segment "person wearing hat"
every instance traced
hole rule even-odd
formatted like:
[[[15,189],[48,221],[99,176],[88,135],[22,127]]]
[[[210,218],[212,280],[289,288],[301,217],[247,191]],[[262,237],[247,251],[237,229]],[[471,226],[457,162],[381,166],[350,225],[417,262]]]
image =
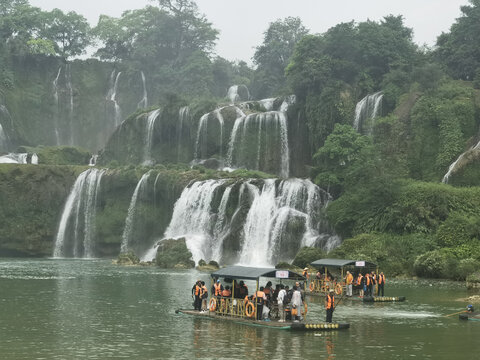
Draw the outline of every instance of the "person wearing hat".
[[[211,289],[211,292],[212,296],[219,297],[217,296],[222,296],[223,288],[222,284],[220,283],[220,279],[216,279],[216,280],[213,285]]]
[[[331,323],[332,322],[332,318],[335,307],[335,300],[334,291],[332,288],[327,295],[326,298],[325,306],[326,312],[326,321],[327,323]]]

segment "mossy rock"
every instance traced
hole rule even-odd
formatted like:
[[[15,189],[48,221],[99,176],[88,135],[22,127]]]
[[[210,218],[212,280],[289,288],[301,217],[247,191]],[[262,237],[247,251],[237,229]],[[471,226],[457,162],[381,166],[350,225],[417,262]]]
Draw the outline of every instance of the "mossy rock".
[[[162,268],[166,268],[171,269],[171,268],[180,269],[189,269],[195,267],[195,263],[192,258],[192,253],[188,249],[186,245],[186,238],[181,238],[179,239],[172,239],[162,240],[158,245],[157,253],[155,261],[156,265]]]
[[[114,262],[118,265],[137,265],[141,262],[139,258],[136,254],[131,251],[124,253],[120,253],[116,261]]]
[[[468,275],[466,279],[466,283],[467,289],[480,289],[480,272],[479,272]]]
[[[207,264],[203,259],[201,260],[200,260],[197,267],[196,268],[197,270],[205,272],[212,272],[217,270],[220,268],[218,263],[217,262],[212,260]]]

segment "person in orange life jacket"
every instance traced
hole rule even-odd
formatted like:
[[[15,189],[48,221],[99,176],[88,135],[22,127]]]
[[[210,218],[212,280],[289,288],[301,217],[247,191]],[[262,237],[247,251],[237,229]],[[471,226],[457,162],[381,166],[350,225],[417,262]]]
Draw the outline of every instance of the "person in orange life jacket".
[[[194,299],[194,309],[200,311],[201,309],[201,296],[200,298],[201,292],[201,282],[202,281],[198,280],[197,281],[192,288],[192,296]]]
[[[377,294],[375,293],[377,281],[376,280],[376,276],[374,272],[375,271],[372,271],[370,276],[371,280],[371,289],[372,287],[371,296],[373,296]]]
[[[231,295],[230,285],[229,287],[228,284],[222,292],[222,296],[225,297],[230,297]]]
[[[348,270],[345,279],[347,289],[347,293],[346,295],[347,297],[351,297],[353,293],[353,276]]]
[[[380,292],[382,297],[384,296],[384,292],[385,276],[382,271],[378,277],[378,294],[380,297]]]
[[[219,279],[217,279],[211,289],[211,292],[212,296],[219,297],[217,296],[222,296],[222,293],[224,289]]]
[[[201,302],[201,311],[203,312],[207,311],[207,307],[208,291],[204,281],[201,281],[201,290],[200,294]]]
[[[365,296],[372,296],[371,289],[371,280],[370,275],[368,272],[365,274],[364,283]]]
[[[259,291],[257,291],[253,296],[253,300],[254,298],[256,303],[257,309],[257,320],[261,320],[262,319],[263,307],[264,304],[267,299],[267,298],[263,290],[264,290],[264,287],[260,287]]]
[[[359,289],[359,296],[362,297],[364,296],[364,278],[360,271],[360,273],[358,275],[356,282],[356,288]]]
[[[334,291],[332,290],[330,290],[326,297],[325,307],[326,309],[326,321],[327,323],[331,323],[332,321],[333,313],[335,309],[335,302]]]

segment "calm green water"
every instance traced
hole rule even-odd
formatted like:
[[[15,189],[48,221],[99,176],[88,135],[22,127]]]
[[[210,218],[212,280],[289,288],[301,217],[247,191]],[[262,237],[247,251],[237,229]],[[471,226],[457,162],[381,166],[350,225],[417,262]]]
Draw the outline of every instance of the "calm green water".
[[[22,260],[0,259],[0,359],[195,359],[400,359],[412,358],[425,359],[478,359],[480,355],[480,322],[460,322],[456,316],[449,318],[442,316],[463,309],[466,304],[454,300],[468,295],[461,284],[448,282],[408,281],[389,282],[386,288],[387,296],[406,295],[408,302],[395,304],[366,304],[351,301],[339,306],[334,315],[334,320],[351,322],[351,329],[334,333],[298,333],[240,325],[222,321],[195,319],[185,315],[176,315],[174,309],[191,307],[190,288],[197,278],[208,280],[208,275],[193,271],[166,271],[153,268],[130,268],[114,266],[107,261],[37,260]],[[310,299],[309,320],[325,318],[320,299]]]

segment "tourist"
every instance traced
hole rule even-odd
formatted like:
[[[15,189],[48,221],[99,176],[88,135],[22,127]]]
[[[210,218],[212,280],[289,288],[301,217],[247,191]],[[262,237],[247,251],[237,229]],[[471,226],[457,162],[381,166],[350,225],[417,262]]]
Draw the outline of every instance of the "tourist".
[[[269,280],[264,288],[264,292],[266,296],[268,301],[270,301],[270,300],[273,295],[272,282],[270,281]]]
[[[361,272],[359,272],[356,283],[357,287],[359,290],[359,296],[362,297],[364,296],[364,278]]]
[[[373,270],[370,275],[371,279],[371,295],[372,297],[376,295],[377,294],[376,290],[377,278],[376,280],[376,275]]]
[[[263,311],[263,306],[265,302],[267,299],[265,294],[263,290],[264,290],[264,287],[260,287],[260,289],[253,295],[253,299],[255,299],[256,304],[257,314],[256,318],[257,320],[261,320],[262,319]]]
[[[214,283],[211,290],[212,296],[213,296],[217,297],[222,296],[223,288],[222,284],[221,284],[219,279],[217,279]]]
[[[346,295],[347,297],[351,297],[353,294],[353,275],[348,271],[347,271],[345,279],[346,285],[347,294]]]
[[[204,281],[201,281],[201,289],[200,293],[201,303],[201,311],[203,312],[207,311],[207,307],[208,291]]]
[[[286,291],[283,284],[279,284],[280,290],[277,297],[277,301],[279,314],[280,317],[279,322],[285,322],[285,316],[284,303],[286,300],[287,296]]]
[[[370,275],[368,272],[365,274],[364,285],[365,296],[372,296],[371,291],[371,280]]]
[[[382,297],[384,296],[384,292],[385,276],[383,272],[381,272],[378,278],[378,294],[380,297],[380,292]]]
[[[229,287],[228,284],[222,292],[222,296],[225,297],[230,297],[231,295],[230,285]]]
[[[296,322],[298,322],[300,318],[301,314],[301,307],[303,302],[302,300],[302,296],[299,288],[295,285],[293,288],[292,299],[291,297],[292,311],[292,319]]]
[[[272,296],[272,301],[275,302],[277,300],[278,296],[279,293],[281,288],[281,284],[276,284],[276,286]]]
[[[328,295],[327,293],[325,306],[326,310],[326,321],[327,323],[331,323],[332,321],[333,313],[335,309],[335,302],[334,291],[332,290],[331,289]]]
[[[244,297],[248,296],[248,287],[245,285],[243,280],[242,279],[239,283],[239,298],[246,298]]]
[[[197,281],[192,288],[192,298],[194,298],[194,309],[200,311],[201,309],[201,300],[200,296],[201,290],[201,282],[202,281],[198,280]]]

